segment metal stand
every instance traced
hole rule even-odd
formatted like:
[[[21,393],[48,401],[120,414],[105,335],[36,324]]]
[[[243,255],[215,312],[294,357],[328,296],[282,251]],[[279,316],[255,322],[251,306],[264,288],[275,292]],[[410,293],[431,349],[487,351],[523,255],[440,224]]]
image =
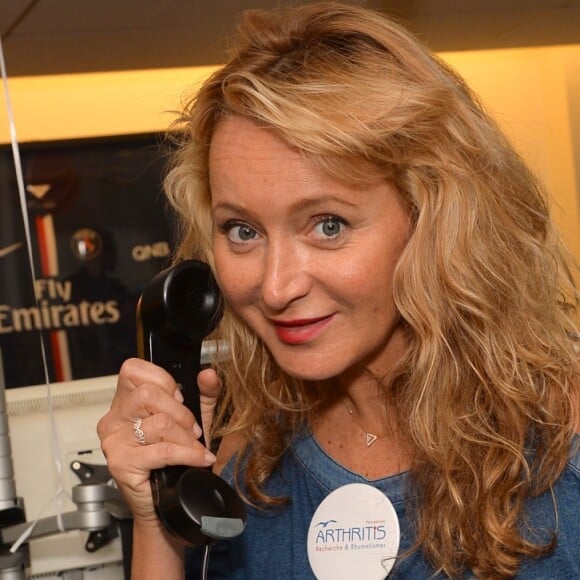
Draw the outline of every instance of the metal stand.
[[[24,509],[16,494],[8,421],[6,411],[5,388],[2,354],[0,350],[0,527],[11,526],[25,521]],[[13,554],[9,550],[8,546],[3,545],[0,549],[0,580],[19,580],[24,578],[24,571],[29,562],[29,555],[28,546],[24,546]]]
[[[2,362],[2,354],[0,350],[0,580],[26,580],[26,569],[30,562],[28,540],[75,530],[83,530],[95,533],[97,538],[101,532],[108,529],[114,522],[114,518],[126,519],[131,517],[119,490],[111,485],[99,481],[91,467],[76,461],[71,467],[84,482],[72,488],[72,499],[78,510],[37,520],[32,531],[25,542],[12,553],[10,548],[32,524],[26,520],[23,502],[16,494],[8,421],[6,410],[5,386]],[[82,580],[82,571],[72,571],[63,577],[72,580]],[[99,549],[97,543],[89,540],[86,547],[90,552]]]

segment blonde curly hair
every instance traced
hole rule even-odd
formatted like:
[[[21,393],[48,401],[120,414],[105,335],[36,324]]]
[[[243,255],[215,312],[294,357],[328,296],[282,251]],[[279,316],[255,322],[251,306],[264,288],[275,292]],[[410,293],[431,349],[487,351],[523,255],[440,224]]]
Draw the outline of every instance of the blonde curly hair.
[[[479,577],[509,577],[515,573],[522,556],[540,556],[552,547],[530,543],[520,534],[525,500],[550,488],[565,467],[573,435],[573,400],[578,400],[579,368],[572,337],[577,336],[572,317],[579,301],[566,256],[549,216],[549,201],[541,183],[532,174],[462,80],[398,24],[377,13],[355,6],[324,3],[270,12],[248,12],[240,25],[238,46],[229,63],[215,73],[186,105],[176,127],[179,145],[166,181],[167,195],[180,217],[181,242],[176,259],[196,257],[213,265],[211,201],[208,160],[209,148],[216,125],[227,115],[242,115],[276,131],[289,145],[305,153],[332,175],[355,184],[380,176],[392,182],[409,207],[414,229],[394,275],[394,298],[406,331],[409,348],[383,389],[384,400],[395,404],[414,451],[412,475],[422,497],[416,513],[417,545],[437,570],[453,577],[470,568]],[[219,367],[225,381],[224,409],[236,410],[227,428],[248,445],[244,487],[251,500],[274,503],[260,489],[277,465],[295,431],[322,402],[323,391],[284,374],[259,339],[227,307],[219,336],[229,342],[232,356]]]

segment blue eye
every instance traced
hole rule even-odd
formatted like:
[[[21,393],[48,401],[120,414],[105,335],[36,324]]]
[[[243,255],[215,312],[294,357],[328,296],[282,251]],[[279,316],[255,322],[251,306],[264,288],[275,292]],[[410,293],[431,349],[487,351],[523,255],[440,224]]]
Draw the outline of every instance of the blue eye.
[[[255,229],[246,224],[242,223],[230,222],[224,226],[224,230],[226,233],[229,240],[235,243],[245,243],[254,240],[258,234]]]
[[[329,239],[335,238],[341,234],[345,225],[345,221],[337,216],[327,216],[321,220],[317,223],[315,228],[315,232],[322,237]]]

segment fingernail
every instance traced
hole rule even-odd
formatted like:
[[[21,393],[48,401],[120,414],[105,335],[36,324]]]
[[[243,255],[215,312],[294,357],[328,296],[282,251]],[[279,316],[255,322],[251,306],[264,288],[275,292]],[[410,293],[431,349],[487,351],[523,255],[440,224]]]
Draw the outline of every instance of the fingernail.
[[[181,403],[185,402],[184,401],[184,398],[182,394],[179,385],[178,387],[174,392],[174,396],[177,401]]]
[[[193,432],[195,437],[198,438],[202,435],[202,430],[199,424],[195,423],[193,428]]]
[[[205,451],[204,456],[204,462],[208,465],[212,465],[216,460],[216,456],[212,453],[208,451]]]

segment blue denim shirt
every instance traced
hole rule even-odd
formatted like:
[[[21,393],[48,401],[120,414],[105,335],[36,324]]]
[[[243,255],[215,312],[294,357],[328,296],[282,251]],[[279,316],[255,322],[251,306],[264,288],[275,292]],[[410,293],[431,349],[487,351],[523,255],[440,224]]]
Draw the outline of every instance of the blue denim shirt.
[[[308,561],[306,540],[311,519],[317,507],[328,494],[339,487],[351,483],[363,483],[372,485],[383,492],[391,501],[398,515],[401,532],[400,554],[413,545],[413,533],[408,514],[415,495],[410,480],[410,474],[406,472],[382,479],[370,481],[340,465],[324,452],[309,432],[296,438],[281,464],[268,483],[267,490],[270,494],[291,497],[291,503],[283,507],[264,510],[249,507],[246,529],[242,535],[232,540],[216,544],[212,549],[209,576],[211,580],[224,578],[237,580],[304,579],[315,578]],[[555,549],[548,556],[538,559],[523,559],[517,578],[523,580],[563,580],[580,579],[580,436],[576,436],[569,464],[553,488],[554,495],[549,491],[527,503],[526,517],[537,532],[546,534],[539,539],[549,540],[557,525],[553,502],[555,497],[558,513],[557,542]],[[419,551],[395,564],[388,578],[419,580],[440,577],[424,559]],[[186,560],[187,579],[200,578],[201,565],[198,551],[192,550]],[[232,479],[232,464],[224,472],[224,477]],[[538,534],[531,539],[538,541]]]

